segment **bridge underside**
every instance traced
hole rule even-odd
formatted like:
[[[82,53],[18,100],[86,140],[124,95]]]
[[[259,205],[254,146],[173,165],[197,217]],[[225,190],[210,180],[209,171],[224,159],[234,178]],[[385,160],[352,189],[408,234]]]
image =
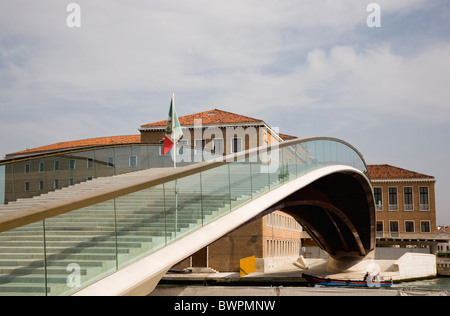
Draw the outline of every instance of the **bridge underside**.
[[[267,210],[265,214],[277,210],[281,210],[293,216],[304,228],[323,250],[333,257],[353,255],[363,257],[369,254],[375,247],[374,231],[375,213],[371,188],[367,181],[361,175],[346,173],[335,173],[324,177],[295,192]]]
[[[258,218],[276,210],[282,210],[290,214],[299,221],[324,250],[331,256],[328,266],[329,270],[342,272],[369,257],[375,245],[374,229],[375,209],[370,183],[364,174],[354,169],[343,166],[331,166],[314,171],[304,177],[294,180],[267,193],[179,240],[168,245],[162,249],[136,263],[118,271],[110,276],[80,291],[75,295],[145,295],[151,292],[158,283],[160,279],[173,265],[203,248],[236,229]]]

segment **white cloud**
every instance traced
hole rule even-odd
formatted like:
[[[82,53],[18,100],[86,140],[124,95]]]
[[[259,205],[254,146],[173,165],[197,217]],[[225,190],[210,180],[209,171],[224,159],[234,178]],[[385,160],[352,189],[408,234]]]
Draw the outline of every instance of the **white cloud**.
[[[0,14],[3,29],[0,33],[15,37],[20,44],[9,48],[10,54],[14,54],[14,50],[21,49],[19,56],[25,60],[25,73],[16,72],[12,74],[21,84],[25,82],[49,93],[71,88],[78,93],[94,91],[102,92],[137,89],[161,89],[169,85],[191,89],[199,89],[209,82],[214,89],[214,83],[198,75],[223,74],[232,76],[243,71],[253,71],[270,64],[279,53],[307,47],[312,39],[317,44],[315,28],[332,28],[337,35],[356,25],[364,25],[367,14],[364,4],[357,0],[347,1],[275,1],[271,0],[225,1],[210,1],[202,0],[180,1],[94,1],[79,0],[82,10],[82,29],[71,29],[66,26],[65,4],[55,0],[35,1],[18,0],[10,3]],[[410,1],[396,0],[396,6],[386,1],[386,11],[400,11],[422,1]],[[305,29],[312,34],[305,35]]]
[[[448,104],[450,92],[446,85],[450,80],[450,43],[443,42],[431,47],[425,48],[412,56],[403,56],[397,55],[386,45],[375,47],[358,52],[352,47],[335,46],[328,53],[321,50],[314,50],[309,53],[307,68],[303,69],[310,80],[307,90],[314,91],[319,103],[321,96],[333,95],[333,103],[323,105],[344,108],[366,108],[374,112],[399,115],[409,118],[437,120],[450,120],[450,108]]]
[[[14,106],[19,114],[14,117],[24,123],[34,121],[36,112],[56,118],[73,115],[76,103],[89,109],[83,115],[100,117],[107,111],[134,111],[143,124],[153,118],[141,118],[143,112],[155,115],[162,119],[166,113],[164,93],[176,92],[178,103],[193,111],[216,107],[247,114],[280,107],[319,107],[336,110],[366,107],[370,111],[419,117],[425,112],[431,119],[448,120],[448,106],[442,101],[449,98],[445,83],[449,82],[448,47],[448,42],[437,41],[435,45],[418,49],[416,54],[403,56],[393,51],[389,43],[361,44],[354,29],[366,28],[367,4],[359,0],[341,1],[249,0],[245,1],[171,0],[139,1],[100,0],[96,1],[80,0],[82,24],[80,30],[66,27],[66,3],[56,0],[11,0],[0,12],[0,108]],[[428,4],[423,0],[380,1],[384,18],[392,14],[406,14]],[[97,123],[86,118],[93,128],[108,131]],[[355,38],[342,45],[340,39]],[[44,126],[52,132],[53,126]]]

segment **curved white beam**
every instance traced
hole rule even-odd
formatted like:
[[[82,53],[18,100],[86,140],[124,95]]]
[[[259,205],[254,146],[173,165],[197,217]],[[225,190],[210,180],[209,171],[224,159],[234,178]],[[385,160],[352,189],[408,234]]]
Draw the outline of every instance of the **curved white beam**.
[[[256,217],[272,206],[288,196],[319,179],[331,174],[338,173],[356,174],[362,177],[370,187],[370,180],[358,169],[344,165],[335,165],[320,168],[282,185],[253,200],[182,238],[177,240],[158,251],[132,264],[77,292],[73,296],[112,296],[135,295],[148,295],[156,286],[161,278],[172,266],[229,233],[238,227]]]

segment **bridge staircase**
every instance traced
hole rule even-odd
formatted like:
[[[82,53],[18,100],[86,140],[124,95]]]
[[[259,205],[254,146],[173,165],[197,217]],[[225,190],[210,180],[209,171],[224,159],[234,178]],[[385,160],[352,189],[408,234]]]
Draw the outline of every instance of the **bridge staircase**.
[[[233,180],[233,190],[241,193],[230,198],[223,195],[224,187],[229,185],[229,175],[225,173],[214,173],[215,180],[207,190],[212,194],[204,194],[200,197],[199,190],[175,193],[177,186],[187,187],[182,178],[165,187],[156,187],[136,192],[116,200],[114,206],[112,202],[100,203],[39,222],[20,227],[0,234],[0,295],[20,295],[65,294],[70,278],[70,272],[76,272],[81,284],[97,279],[155,249],[205,223],[228,211],[240,201],[249,200],[251,196],[267,190],[267,174],[254,177],[253,184],[259,187],[259,191],[251,192],[250,178],[246,176],[245,171],[236,173]],[[137,178],[144,178],[158,170],[152,169],[105,178],[96,179],[29,199],[18,200],[6,206],[0,206],[0,213],[12,212],[32,206],[44,205],[52,201],[62,200],[82,194],[90,193],[113,186],[117,183],[135,182]],[[45,237],[42,231],[45,224]],[[169,232],[166,227],[172,228]]]
[[[210,243],[262,213],[272,205],[266,200],[264,206],[258,202],[272,193],[279,200],[290,194],[285,185],[299,180],[298,185],[312,172],[335,166],[332,170],[348,170],[363,173],[367,171],[362,155],[348,143],[332,138],[313,138],[289,141],[279,144],[274,149],[263,147],[234,154],[228,157],[197,163],[179,168],[154,168],[114,176],[95,179],[29,199],[21,199],[0,207],[0,296],[11,295],[72,295],[97,285],[155,255],[173,256],[169,260],[161,256],[155,265],[162,264],[164,268],[149,266],[145,269],[160,269],[154,272],[156,277],[196,251],[194,247],[173,253],[168,251],[174,247],[198,241],[193,235],[203,238],[202,245]],[[246,206],[254,202],[259,204],[248,212]],[[115,293],[131,293],[131,289],[122,291]]]

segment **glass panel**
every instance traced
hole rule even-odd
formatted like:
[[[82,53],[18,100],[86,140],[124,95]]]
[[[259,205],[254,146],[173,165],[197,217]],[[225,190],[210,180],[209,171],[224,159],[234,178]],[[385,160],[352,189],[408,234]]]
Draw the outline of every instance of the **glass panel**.
[[[300,145],[304,148],[308,155],[307,163],[308,163],[306,167],[306,171],[308,171],[314,167],[317,162],[315,146],[317,144],[314,142],[307,142]]]
[[[269,189],[269,174],[265,164],[261,162],[257,163],[253,163],[250,165],[251,169],[251,174],[253,197],[256,198],[256,197],[265,193],[270,190]]]
[[[365,172],[364,163],[356,152],[344,144],[329,140],[317,140],[272,150],[268,154],[260,153],[255,156],[166,183],[112,200],[45,220],[46,233],[42,232],[43,222],[0,234],[0,271],[5,274],[0,274],[0,289],[7,289],[7,293],[17,293],[27,283],[27,293],[45,295],[46,288],[49,295],[70,294],[119,268],[148,254],[226,213],[294,178],[331,163],[349,164]],[[161,156],[160,146],[148,146],[144,145],[101,149],[81,152],[55,157],[42,158],[5,166],[5,200],[10,200],[19,192],[24,192],[24,181],[29,183],[29,192],[37,188],[42,193],[58,179],[60,186],[86,181],[89,177],[108,176],[149,167],[173,166],[171,155]],[[179,164],[192,164],[196,161],[182,161],[186,152],[192,159],[191,152],[186,148],[180,154]],[[428,190],[422,189],[421,200],[428,200]],[[59,162],[59,168],[54,169],[56,158]]]
[[[269,151],[270,162],[269,173],[269,178],[270,188],[271,190],[278,186],[280,183],[280,179],[284,179],[282,172],[282,165],[283,161],[281,157],[282,157],[281,150],[277,149],[272,149],[274,150]]]
[[[116,163],[115,152],[115,148],[106,148],[101,150],[97,150],[95,154],[96,162],[96,177],[107,177],[115,175],[116,171],[115,170]]]
[[[250,164],[246,163],[233,163],[229,165],[230,178],[231,198],[231,207],[232,209],[251,199],[252,197],[252,189]]]
[[[324,160],[324,141],[320,140],[316,141],[315,140],[316,153],[316,157],[319,164],[322,164]]]
[[[328,165],[330,163],[331,159],[331,141],[325,140],[321,142],[323,143],[323,149],[324,153],[323,154],[323,158],[324,164]]]
[[[0,296],[42,296],[46,295],[45,263],[44,256],[44,246],[43,223],[38,222],[5,232],[0,233]]]
[[[287,162],[288,169],[289,173],[289,179],[291,180],[296,178],[297,176],[297,169],[298,161],[297,163],[298,157],[295,148],[290,146],[291,147],[286,148],[285,152],[284,157]]]
[[[178,207],[177,209],[178,213],[177,220],[178,224],[177,229],[177,238],[197,228],[203,224],[202,196],[201,175],[200,173],[185,177],[177,180],[177,185],[176,190]]]
[[[120,197],[115,200],[116,206],[117,240],[119,255],[119,268],[132,261],[156,250],[162,247],[166,244],[166,238],[164,210],[164,195],[163,186],[161,185]]]
[[[131,146],[131,151],[128,161],[129,159],[129,172],[147,169],[148,162],[145,158],[146,156],[146,152],[145,147],[140,146],[136,145],[137,146]]]
[[[193,230],[202,225],[203,216],[202,212],[201,189],[200,174],[196,174],[191,176],[186,177],[170,182],[164,189],[165,193],[166,225],[168,237],[168,242],[177,238]]]
[[[296,162],[297,164],[296,168],[297,176],[301,176],[302,175],[306,172],[307,168],[307,163],[309,158],[309,154],[307,150],[303,144],[298,144],[294,146],[293,147],[296,153],[297,158]]]
[[[116,148],[115,149],[115,158],[116,174],[120,174],[127,173],[133,171],[129,164],[130,162],[130,156],[132,156],[132,152],[131,147],[118,147]]]
[[[117,255],[115,231],[114,200],[87,207],[45,220],[45,228],[46,252],[48,295],[66,295],[74,292],[116,270],[117,266]],[[126,252],[119,249],[119,255],[126,255]]]
[[[5,171],[6,169],[4,165],[0,165],[0,205],[6,204],[5,203],[5,188],[6,178]]]
[[[203,224],[207,223],[231,210],[230,195],[230,186],[229,169],[227,165],[224,165],[201,173],[202,186],[202,199],[203,219]]]

